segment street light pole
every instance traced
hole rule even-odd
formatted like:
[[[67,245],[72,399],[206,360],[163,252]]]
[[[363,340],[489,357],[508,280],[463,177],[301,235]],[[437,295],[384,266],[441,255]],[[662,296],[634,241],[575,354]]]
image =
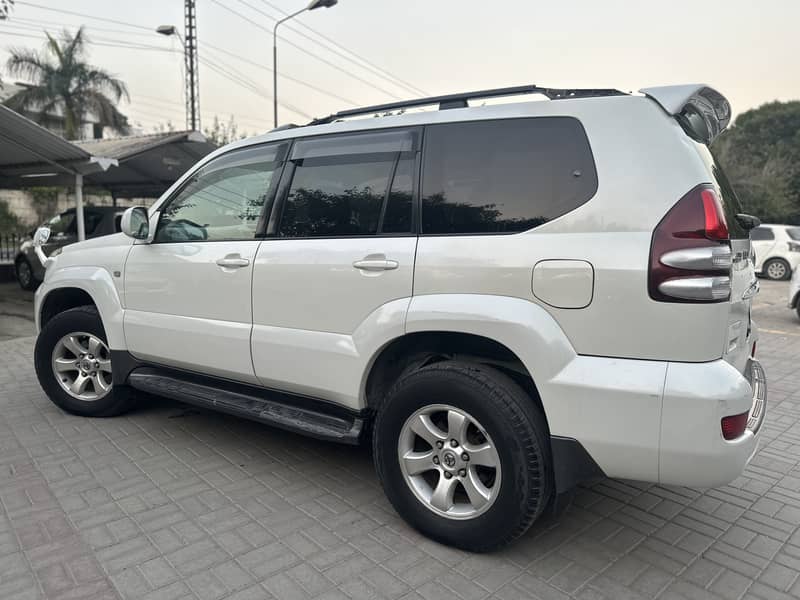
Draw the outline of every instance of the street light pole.
[[[194,131],[200,131],[199,94],[199,81],[197,49],[195,0],[185,0],[185,28],[186,38],[182,37],[174,25],[162,25],[155,29],[157,33],[167,36],[174,36],[178,38],[184,51],[186,79],[185,83],[186,103],[186,116],[187,128]]]
[[[278,127],[278,105],[277,78],[278,74],[277,67],[277,30],[280,25],[306,11],[314,10],[318,8],[328,8],[337,4],[338,0],[312,0],[309,5],[275,22],[273,30],[273,98],[274,120],[274,126]]]

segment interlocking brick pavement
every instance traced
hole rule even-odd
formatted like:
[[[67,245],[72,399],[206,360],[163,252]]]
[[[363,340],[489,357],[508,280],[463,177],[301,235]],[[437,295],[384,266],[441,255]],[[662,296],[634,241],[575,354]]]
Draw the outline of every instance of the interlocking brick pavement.
[[[700,490],[609,480],[581,489],[566,515],[539,523],[515,545],[492,555],[474,555],[439,545],[408,528],[395,514],[378,486],[367,449],[327,444],[230,417],[153,399],[135,412],[115,419],[86,419],[67,415],[50,403],[37,384],[31,364],[32,337],[0,343],[0,596],[3,600],[52,599],[305,599],[517,599],[754,598],[769,600],[800,597],[800,373],[797,363],[800,327],[794,334],[763,334],[759,352],[768,373],[771,398],[760,451],[742,477],[719,489]]]

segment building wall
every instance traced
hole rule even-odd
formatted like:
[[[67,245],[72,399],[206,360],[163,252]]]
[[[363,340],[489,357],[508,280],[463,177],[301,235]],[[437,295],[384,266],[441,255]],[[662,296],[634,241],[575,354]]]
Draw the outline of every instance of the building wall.
[[[68,193],[62,189],[55,194],[51,194],[21,190],[12,190],[0,189],[0,203],[5,203],[11,212],[17,216],[24,226],[37,226],[57,214],[75,206],[75,197],[73,192]],[[110,206],[114,203],[110,194],[101,195],[84,193],[84,205],[89,206]],[[139,205],[148,206],[154,202],[155,198],[137,199],[117,198],[117,206],[124,207]]]

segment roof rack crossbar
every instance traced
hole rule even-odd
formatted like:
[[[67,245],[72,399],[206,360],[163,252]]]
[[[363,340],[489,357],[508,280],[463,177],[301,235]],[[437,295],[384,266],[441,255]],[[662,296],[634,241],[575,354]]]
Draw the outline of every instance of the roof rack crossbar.
[[[314,119],[309,125],[315,125],[329,123],[336,120],[354,116],[386,112],[403,109],[438,104],[440,110],[455,108],[467,108],[469,100],[530,94],[541,94],[551,100],[597,96],[624,95],[624,92],[614,89],[565,89],[545,88],[534,85],[519,86],[484,90],[436,96],[389,103],[341,111],[325,117]]]

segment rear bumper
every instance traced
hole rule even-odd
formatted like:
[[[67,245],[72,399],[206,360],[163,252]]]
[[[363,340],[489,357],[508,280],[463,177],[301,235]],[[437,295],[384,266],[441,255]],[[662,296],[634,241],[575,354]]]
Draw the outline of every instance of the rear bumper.
[[[761,427],[765,417],[767,394],[766,376],[759,362],[750,358],[742,374],[727,362],[721,360],[708,363],[669,363],[664,388],[659,457],[659,481],[665,484],[710,487],[726,484],[740,475],[756,451]],[[748,424],[744,434],[733,440],[724,440],[721,430],[721,418],[749,412]]]

